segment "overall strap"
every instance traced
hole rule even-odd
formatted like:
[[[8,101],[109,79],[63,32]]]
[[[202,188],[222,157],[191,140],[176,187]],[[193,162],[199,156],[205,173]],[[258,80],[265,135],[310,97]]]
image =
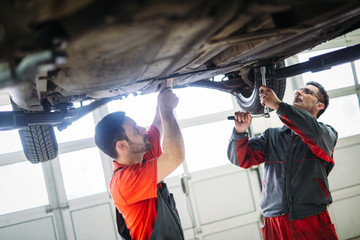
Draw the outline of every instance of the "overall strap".
[[[157,209],[157,215],[154,227],[151,235],[150,240],[183,240],[185,239],[183,231],[181,224],[180,218],[177,211],[175,201],[173,195],[169,191],[165,183],[161,182],[163,186],[157,189],[158,202]]]
[[[116,169],[113,173],[113,175],[117,172],[123,168],[124,167],[120,167]]]

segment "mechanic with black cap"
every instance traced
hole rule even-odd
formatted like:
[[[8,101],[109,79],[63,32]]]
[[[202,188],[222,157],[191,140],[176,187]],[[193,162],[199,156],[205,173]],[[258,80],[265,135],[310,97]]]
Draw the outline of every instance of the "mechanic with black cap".
[[[328,175],[334,166],[333,151],[338,138],[337,132],[330,126],[316,120],[327,108],[329,101],[329,97],[323,86],[316,82],[309,82],[302,88],[296,91],[293,106],[280,101],[274,92],[269,88],[264,86],[260,88],[260,98],[261,104],[275,110],[284,126],[277,128],[270,128],[264,131],[260,136],[249,139],[246,129],[251,125],[252,117],[248,112],[235,112],[235,125],[228,149],[228,158],[233,164],[243,168],[247,168],[264,163],[263,187],[261,197],[261,206],[264,216],[264,226],[261,230],[262,235],[265,240],[284,239],[309,239],[313,240],[322,239],[327,240],[338,239],[326,206],[333,201],[329,190]]]
[[[177,168],[184,160],[185,152],[183,138],[173,111],[177,105],[179,100],[170,87],[163,88],[159,93],[156,114],[153,122],[148,130],[137,125],[134,120],[126,116],[124,112],[117,112],[107,115],[97,124],[95,132],[95,142],[99,148],[113,159],[114,170],[110,185],[110,191],[117,209],[117,221],[119,234],[126,239],[141,240],[146,239],[168,239],[181,240],[185,238],[173,197],[162,180]],[[159,145],[163,132],[163,151]]]

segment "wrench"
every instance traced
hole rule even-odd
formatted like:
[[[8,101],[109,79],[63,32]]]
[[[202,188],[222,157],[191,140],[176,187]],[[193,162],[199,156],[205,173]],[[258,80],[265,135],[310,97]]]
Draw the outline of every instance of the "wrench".
[[[266,70],[265,66],[261,66],[263,67],[260,67],[260,69],[262,80],[262,85],[267,86],[266,83],[266,77],[265,79]],[[264,112],[263,116],[266,118],[270,118],[269,109],[267,106],[264,106]]]
[[[256,118],[261,117],[270,118],[269,109],[267,106],[264,106],[264,113],[259,115],[254,115],[251,117]],[[266,86],[266,77],[265,79],[266,68],[263,66],[264,67],[260,67],[260,69],[262,80],[262,85]],[[233,116],[228,116],[227,119],[230,120],[235,120],[235,117]]]

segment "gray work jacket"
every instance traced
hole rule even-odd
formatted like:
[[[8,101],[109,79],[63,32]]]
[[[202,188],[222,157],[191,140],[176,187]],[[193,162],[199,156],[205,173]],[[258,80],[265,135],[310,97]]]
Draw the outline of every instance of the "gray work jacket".
[[[249,139],[247,133],[238,134],[233,131],[228,148],[228,158],[234,164],[243,168],[247,168],[264,163],[263,186],[261,200],[261,207],[265,216],[270,217],[279,216],[289,213],[290,220],[300,219],[315,215],[325,210],[327,206],[332,200],[327,177],[334,165],[333,156],[333,152],[337,139],[337,132],[330,126],[317,121],[310,113],[285,103],[281,103],[277,113],[281,120],[285,125],[280,128],[270,128],[263,132],[260,136]]]

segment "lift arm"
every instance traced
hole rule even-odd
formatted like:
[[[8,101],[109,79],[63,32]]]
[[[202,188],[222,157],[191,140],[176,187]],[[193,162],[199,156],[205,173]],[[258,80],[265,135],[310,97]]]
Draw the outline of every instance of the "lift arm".
[[[311,71],[312,72],[316,72],[330,69],[331,67],[345,63],[354,61],[360,58],[360,44],[352,46],[325,54],[320,55],[310,58],[307,62],[301,63],[286,67],[277,69],[273,69],[271,73],[267,74],[267,77],[278,79],[286,78],[301,74],[307,72]]]

